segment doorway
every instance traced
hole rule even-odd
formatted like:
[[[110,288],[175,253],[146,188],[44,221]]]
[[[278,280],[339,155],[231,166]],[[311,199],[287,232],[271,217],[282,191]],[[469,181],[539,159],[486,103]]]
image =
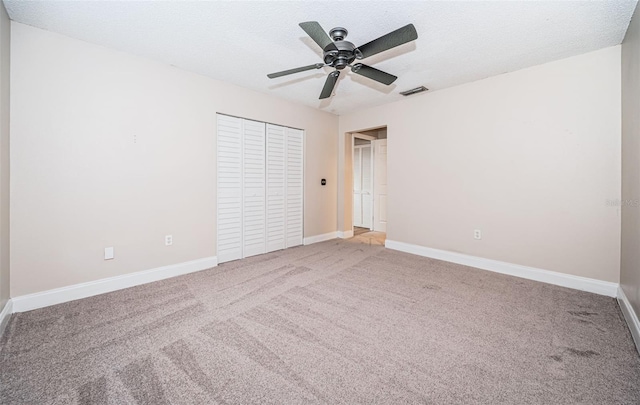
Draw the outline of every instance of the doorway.
[[[373,234],[367,235],[372,232],[382,234],[374,236],[385,238],[387,229],[387,129],[384,127],[376,129],[351,133],[352,137],[352,185],[352,223],[353,235],[357,237],[373,237]]]

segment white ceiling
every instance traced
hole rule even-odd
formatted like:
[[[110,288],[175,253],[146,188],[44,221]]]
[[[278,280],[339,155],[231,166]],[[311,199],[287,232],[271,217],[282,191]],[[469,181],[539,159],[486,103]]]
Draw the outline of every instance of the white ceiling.
[[[636,0],[593,1],[546,1],[392,2],[349,1],[345,2],[311,1],[288,2],[202,1],[26,1],[4,0],[10,19],[96,44],[147,57],[214,78],[339,114],[400,99],[398,92],[423,85],[432,91],[622,43]],[[362,61],[399,77],[392,86],[384,86],[364,77],[343,71],[332,98],[320,102],[318,98],[330,67],[269,80],[268,73],[321,62],[321,50],[299,27],[298,22],[317,20],[327,31],[336,26],[343,26],[350,32],[347,40],[360,45],[409,23],[415,24],[419,37],[416,41],[376,55]]]

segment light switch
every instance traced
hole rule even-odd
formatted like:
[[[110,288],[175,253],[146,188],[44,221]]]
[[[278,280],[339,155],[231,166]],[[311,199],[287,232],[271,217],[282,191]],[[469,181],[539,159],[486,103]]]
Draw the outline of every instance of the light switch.
[[[106,247],[104,250],[104,258],[105,260],[109,260],[114,259],[114,248],[112,247]]]

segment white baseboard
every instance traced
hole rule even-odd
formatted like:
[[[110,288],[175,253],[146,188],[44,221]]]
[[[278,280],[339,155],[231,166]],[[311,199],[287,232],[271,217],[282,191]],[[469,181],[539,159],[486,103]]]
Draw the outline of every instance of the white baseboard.
[[[350,231],[338,231],[337,233],[337,237],[340,238],[344,239],[353,237],[354,235],[353,230],[348,230]]]
[[[13,312],[13,303],[11,299],[5,303],[4,307],[0,313],[0,338],[1,338],[6,327],[9,321],[10,317]]]
[[[618,283],[609,282],[525,266],[467,255],[448,251],[430,248],[387,239],[385,243],[385,247],[417,255],[455,263],[490,271],[575,289],[594,293],[611,297],[617,297],[618,293]]]
[[[303,245],[307,245],[337,238],[337,236],[338,232],[334,231],[335,232],[331,232],[323,234],[304,238],[303,241]]]
[[[640,353],[640,321],[637,315],[633,309],[630,302],[623,291],[622,287],[619,287],[618,292],[618,296],[617,298],[622,312],[627,323],[631,333],[636,346],[637,351]]]
[[[22,312],[66,302],[114,291],[169,278],[208,269],[217,266],[217,257],[209,257],[201,259],[160,267],[153,269],[98,280],[40,292],[12,298],[13,306],[13,312]]]

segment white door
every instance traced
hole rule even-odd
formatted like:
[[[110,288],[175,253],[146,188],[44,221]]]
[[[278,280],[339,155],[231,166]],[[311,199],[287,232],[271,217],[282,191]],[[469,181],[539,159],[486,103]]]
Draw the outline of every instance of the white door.
[[[361,192],[362,198],[362,227],[372,229],[373,213],[373,204],[372,197],[373,189],[373,168],[372,145],[366,145],[362,147],[362,188]]]
[[[372,141],[374,156],[374,221],[373,228],[375,231],[386,232],[387,228],[387,139],[381,139]]]
[[[353,214],[353,225],[371,229],[372,227],[372,190],[373,186],[372,181],[372,148],[370,144],[368,145],[357,145],[354,147],[353,170],[354,177]]]
[[[286,247],[302,245],[303,241],[303,146],[303,131],[297,129],[285,128],[286,146],[286,153],[285,157],[286,163],[286,222]]]
[[[267,152],[266,156],[267,168],[267,204],[266,208],[267,230],[267,252],[283,249],[285,248],[285,207],[286,201],[285,196],[286,192],[285,163],[285,128],[267,123]]]
[[[362,162],[362,152],[359,146],[354,147],[353,164],[353,226],[362,227]]]
[[[242,119],[217,114],[217,243],[217,258],[220,263],[242,258],[242,124]]]
[[[243,258],[259,254],[266,253],[266,218],[265,211],[266,207],[265,178],[266,167],[265,162],[265,123],[247,120],[243,120],[243,248]]]

